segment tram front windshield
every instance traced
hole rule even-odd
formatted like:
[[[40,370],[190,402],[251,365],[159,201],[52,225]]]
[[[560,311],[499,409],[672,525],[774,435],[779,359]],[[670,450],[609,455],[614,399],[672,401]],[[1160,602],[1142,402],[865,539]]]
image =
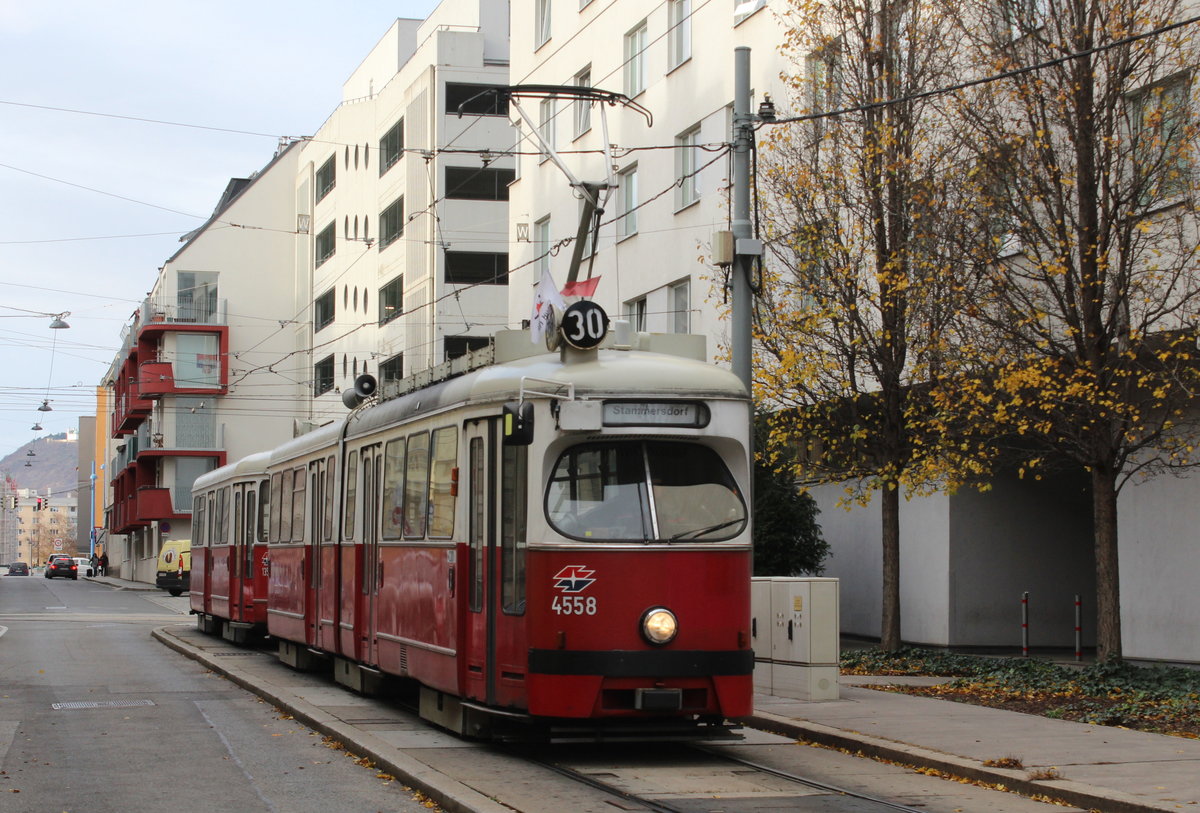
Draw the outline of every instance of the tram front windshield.
[[[627,440],[581,444],[567,449],[556,463],[547,489],[546,506],[550,526],[568,538],[586,541],[642,541],[703,542],[729,540],[743,531],[747,520],[746,506],[732,475],[717,453],[709,447],[685,442]]]

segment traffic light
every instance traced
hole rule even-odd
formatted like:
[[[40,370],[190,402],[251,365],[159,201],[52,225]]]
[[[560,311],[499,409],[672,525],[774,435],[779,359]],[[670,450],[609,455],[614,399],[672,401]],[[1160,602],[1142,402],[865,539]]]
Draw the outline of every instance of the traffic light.
[[[36,503],[34,509],[36,511],[43,510],[44,504],[43,498],[36,498]]]

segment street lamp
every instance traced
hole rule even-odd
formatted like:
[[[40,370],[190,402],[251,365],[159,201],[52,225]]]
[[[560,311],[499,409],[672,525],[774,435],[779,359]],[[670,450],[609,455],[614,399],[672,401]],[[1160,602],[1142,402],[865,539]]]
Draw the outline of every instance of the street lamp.
[[[68,323],[64,321],[65,317],[71,313],[69,312],[63,312],[58,314],[51,314],[53,317],[52,321],[49,326],[50,329],[65,329],[71,327]]]

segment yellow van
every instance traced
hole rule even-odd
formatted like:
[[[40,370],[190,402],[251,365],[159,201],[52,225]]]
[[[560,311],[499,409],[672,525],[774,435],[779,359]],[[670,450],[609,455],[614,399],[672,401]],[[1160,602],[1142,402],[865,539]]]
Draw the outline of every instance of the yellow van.
[[[190,538],[181,540],[165,540],[159,554],[157,567],[156,586],[167,591],[173,596],[179,596],[190,588]]]

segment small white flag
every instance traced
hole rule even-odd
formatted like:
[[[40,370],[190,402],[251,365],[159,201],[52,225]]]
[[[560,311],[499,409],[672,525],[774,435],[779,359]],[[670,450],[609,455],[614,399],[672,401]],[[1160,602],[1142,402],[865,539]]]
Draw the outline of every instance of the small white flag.
[[[555,307],[564,312],[567,306],[565,300],[558,290],[548,269],[544,269],[540,280],[535,289],[530,324],[531,342],[536,344],[542,341],[550,318],[550,306]]]

